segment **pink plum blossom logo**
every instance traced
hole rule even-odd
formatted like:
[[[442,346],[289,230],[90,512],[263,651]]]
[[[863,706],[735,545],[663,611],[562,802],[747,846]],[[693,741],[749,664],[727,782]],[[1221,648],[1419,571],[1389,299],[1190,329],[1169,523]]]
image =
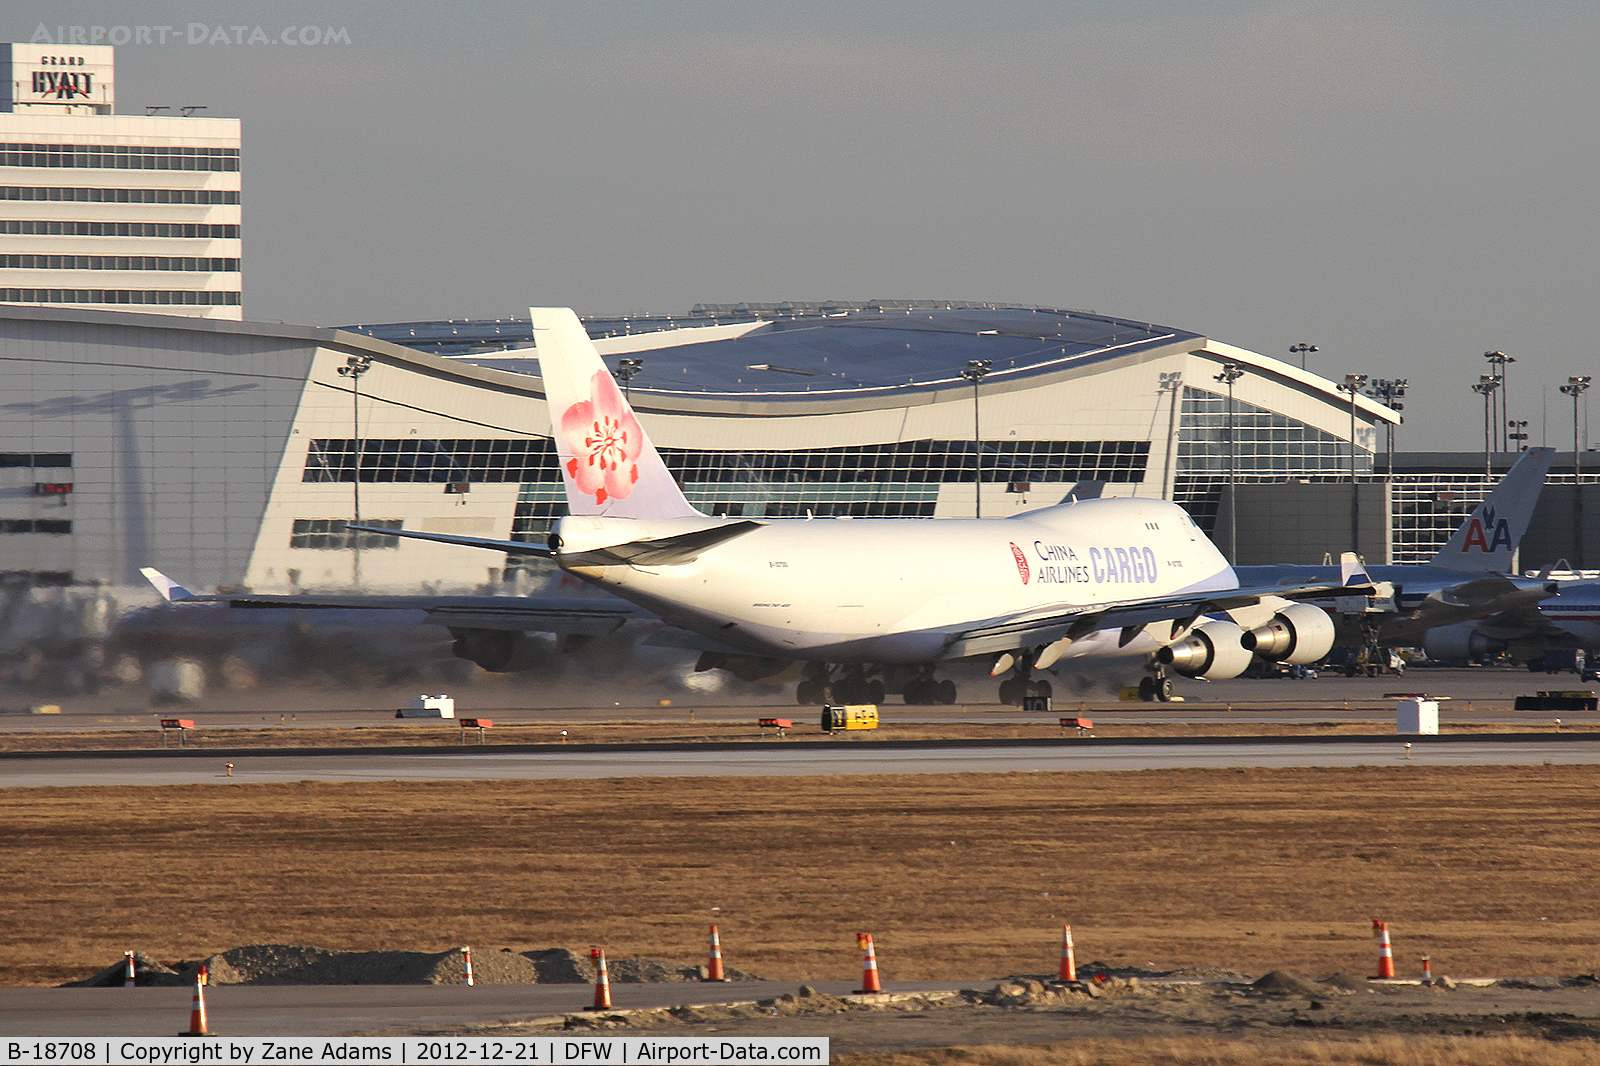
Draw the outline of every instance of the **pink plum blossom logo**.
[[[610,375],[600,370],[591,380],[591,398],[568,407],[561,418],[561,432],[571,457],[565,467],[580,492],[593,496],[598,506],[610,500],[627,499],[639,478],[637,459],[643,448],[644,434],[632,411],[627,407]]]

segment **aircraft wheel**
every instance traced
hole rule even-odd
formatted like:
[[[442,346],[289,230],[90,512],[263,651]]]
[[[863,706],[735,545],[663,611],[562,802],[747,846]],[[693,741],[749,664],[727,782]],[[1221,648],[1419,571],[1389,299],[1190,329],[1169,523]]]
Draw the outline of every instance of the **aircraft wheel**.
[[[936,683],[933,702],[946,705],[951,705],[955,703],[957,698],[957,688],[953,681],[948,679]]]
[[[887,694],[885,686],[881,680],[873,679],[863,685],[865,698],[864,702],[876,705],[881,704],[885,701]]]
[[[909,705],[926,705],[936,702],[933,691],[935,686],[926,680],[920,679],[915,679],[907,683],[904,690],[904,702]]]
[[[1020,705],[1020,695],[1017,690],[1019,683],[1011,679],[1000,682],[998,697],[1000,703],[1010,705]]]
[[[1028,683],[1028,691],[1030,695],[1048,698],[1053,697],[1053,689],[1051,683],[1047,680],[1040,680]]]
[[[1147,676],[1140,680],[1138,687],[1139,697],[1142,702],[1153,702],[1158,699],[1156,682],[1154,678]]]
[[[1171,701],[1174,695],[1174,687],[1170,678],[1164,677],[1154,681],[1155,699],[1161,703]]]
[[[824,692],[825,686],[819,682],[807,679],[799,682],[796,691],[796,700],[799,705],[820,705],[826,702]]]

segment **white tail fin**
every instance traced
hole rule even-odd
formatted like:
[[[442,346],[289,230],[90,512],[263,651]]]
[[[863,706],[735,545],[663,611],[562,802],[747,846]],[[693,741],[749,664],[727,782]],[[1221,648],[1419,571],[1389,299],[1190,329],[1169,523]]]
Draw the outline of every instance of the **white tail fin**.
[[[179,601],[193,598],[194,594],[160,571],[150,567],[144,567],[139,571],[153,587],[169,602]]]
[[[646,435],[575,313],[569,308],[529,308],[548,406],[570,514],[631,518],[665,518],[698,517],[702,514],[690,505]]]
[[[1370,579],[1366,573],[1364,565],[1355,552],[1345,552],[1340,555],[1341,577],[1341,584],[1347,586],[1368,584]]]
[[[1473,511],[1445,545],[1430,561],[1431,565],[1459,572],[1478,573],[1509,573],[1512,569],[1516,550],[1529,525],[1555,452],[1554,448],[1531,448],[1518,460],[1484,501]]]

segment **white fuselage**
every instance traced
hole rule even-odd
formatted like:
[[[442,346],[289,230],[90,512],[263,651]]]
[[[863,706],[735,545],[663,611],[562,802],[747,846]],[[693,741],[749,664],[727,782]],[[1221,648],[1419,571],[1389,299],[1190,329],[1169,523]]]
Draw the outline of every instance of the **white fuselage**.
[[[1164,501],[1118,498],[1059,505],[1002,520],[844,519],[779,519],[706,550],[692,561],[670,565],[571,566],[562,556],[638,540],[662,538],[727,524],[726,519],[655,520],[568,516],[557,523],[563,568],[600,587],[655,612],[668,622],[755,654],[796,659],[873,663],[931,663],[943,657],[951,638],[984,622],[1067,608],[1238,587],[1227,562],[1182,509]],[[1121,645],[1116,629],[1073,642],[1067,656],[1149,654],[1159,643],[1145,633]]]

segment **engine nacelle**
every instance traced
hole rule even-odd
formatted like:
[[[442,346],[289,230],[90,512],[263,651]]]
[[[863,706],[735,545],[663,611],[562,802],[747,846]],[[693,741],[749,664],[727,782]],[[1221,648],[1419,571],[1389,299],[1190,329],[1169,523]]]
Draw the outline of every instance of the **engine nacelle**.
[[[1244,648],[1269,661],[1303,665],[1318,661],[1332,649],[1335,638],[1335,625],[1328,612],[1309,604],[1294,604],[1284,608],[1265,624],[1242,634],[1241,643]]]
[[[1507,649],[1507,642],[1476,631],[1476,622],[1469,622],[1434,628],[1426,631],[1423,638],[1423,648],[1430,660],[1453,662],[1471,661],[1487,655],[1497,655]]]
[[[1240,643],[1245,632],[1236,623],[1224,620],[1208,620],[1192,629],[1187,637],[1163,648],[1157,654],[1158,660],[1186,677],[1219,680],[1238,676],[1249,666],[1253,655]]]

